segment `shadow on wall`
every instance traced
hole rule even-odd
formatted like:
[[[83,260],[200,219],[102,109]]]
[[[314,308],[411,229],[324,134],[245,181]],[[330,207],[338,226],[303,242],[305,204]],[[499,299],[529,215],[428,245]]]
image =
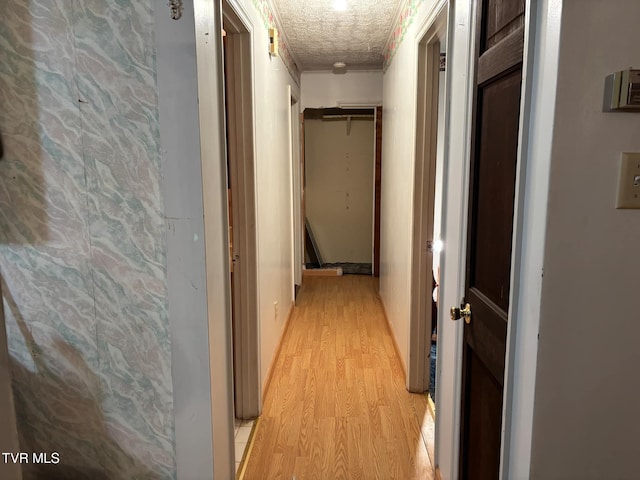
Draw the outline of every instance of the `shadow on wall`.
[[[94,329],[92,316],[93,300],[90,287],[85,217],[86,189],[81,126],[75,80],[74,45],[70,25],[74,11],[64,1],[34,0],[27,2],[12,0],[6,3],[0,18],[0,226],[0,263],[2,267],[2,292],[7,320],[12,383],[20,451],[31,454],[59,454],[59,464],[33,464],[32,457],[22,466],[23,480],[128,479],[154,480],[164,478],[140,463],[158,461],[152,454],[136,460],[114,440],[131,433],[113,430],[117,424],[104,416],[104,396],[110,393],[112,402],[120,400],[125,404],[127,392],[111,392],[95,373],[99,362],[95,338],[83,339],[82,335]],[[70,320],[72,316],[87,329],[81,333]],[[47,296],[61,300],[55,307],[46,303]],[[70,297],[75,291],[80,300]]]
[[[28,429],[18,428],[21,451],[38,454],[45,453],[51,461],[53,452],[58,454],[59,460],[57,464],[35,464],[31,462],[22,466],[24,480],[72,480],[81,479],[112,480],[105,472],[127,472],[127,478],[145,480],[155,480],[160,478],[122,450],[106,429],[99,398],[93,392],[98,391],[99,380],[77,350],[59,338],[53,340],[46,352],[38,344],[29,330],[12,297],[3,283],[5,301],[11,311],[33,361],[33,371],[12,359],[12,373],[15,386],[28,386],[28,391],[24,392],[18,388],[14,390],[18,425],[29,425]],[[55,424],[45,414],[51,410],[57,414]],[[117,452],[117,459],[103,458],[106,452]],[[101,445],[101,451],[96,451],[96,445]],[[102,466],[111,463],[108,469]]]
[[[45,128],[39,107],[39,96],[47,95],[54,96],[58,94],[49,86],[39,85],[36,78],[34,52],[29,47],[33,42],[32,19],[30,8],[26,4],[18,8],[9,7],[4,9],[2,24],[12,27],[0,29],[0,40],[4,40],[5,46],[0,51],[0,244],[42,244],[48,239],[46,191],[43,170],[44,145],[50,138]],[[58,128],[55,123],[50,128]],[[57,121],[62,123],[64,118]]]

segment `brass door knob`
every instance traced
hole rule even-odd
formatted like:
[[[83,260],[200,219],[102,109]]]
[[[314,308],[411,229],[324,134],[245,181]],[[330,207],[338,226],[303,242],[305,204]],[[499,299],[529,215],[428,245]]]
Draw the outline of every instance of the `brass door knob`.
[[[471,323],[471,307],[469,303],[466,303],[463,309],[456,307],[451,307],[450,312],[450,316],[451,320],[457,320],[464,317],[466,325]]]

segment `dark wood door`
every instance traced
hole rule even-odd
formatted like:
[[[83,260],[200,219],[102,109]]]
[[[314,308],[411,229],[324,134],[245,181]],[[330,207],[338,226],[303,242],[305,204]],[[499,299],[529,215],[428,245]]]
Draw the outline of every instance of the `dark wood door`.
[[[460,478],[478,480],[499,478],[504,372],[509,301],[515,187],[518,141],[524,35],[524,0],[480,0],[477,7],[476,68],[468,224],[465,302],[471,305],[470,323],[464,326],[460,452]]]

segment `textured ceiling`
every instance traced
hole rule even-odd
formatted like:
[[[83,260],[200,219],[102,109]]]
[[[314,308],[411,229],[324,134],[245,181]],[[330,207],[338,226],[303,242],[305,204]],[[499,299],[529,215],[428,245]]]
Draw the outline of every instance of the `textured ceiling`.
[[[270,0],[287,41],[288,48],[300,71],[319,70],[332,70],[334,62],[346,62],[348,70],[383,69],[384,50],[400,8],[404,4],[403,0],[346,0],[346,9],[338,12],[332,8],[334,0]]]

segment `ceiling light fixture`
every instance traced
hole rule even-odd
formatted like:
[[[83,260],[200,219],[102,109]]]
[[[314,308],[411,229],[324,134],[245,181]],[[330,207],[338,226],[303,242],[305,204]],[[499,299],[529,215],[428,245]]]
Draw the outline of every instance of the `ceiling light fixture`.
[[[333,0],[332,7],[335,11],[345,11],[347,8],[347,1],[345,0]]]
[[[347,72],[346,63],[341,61],[337,61],[333,65],[332,73],[337,74],[344,74]]]

